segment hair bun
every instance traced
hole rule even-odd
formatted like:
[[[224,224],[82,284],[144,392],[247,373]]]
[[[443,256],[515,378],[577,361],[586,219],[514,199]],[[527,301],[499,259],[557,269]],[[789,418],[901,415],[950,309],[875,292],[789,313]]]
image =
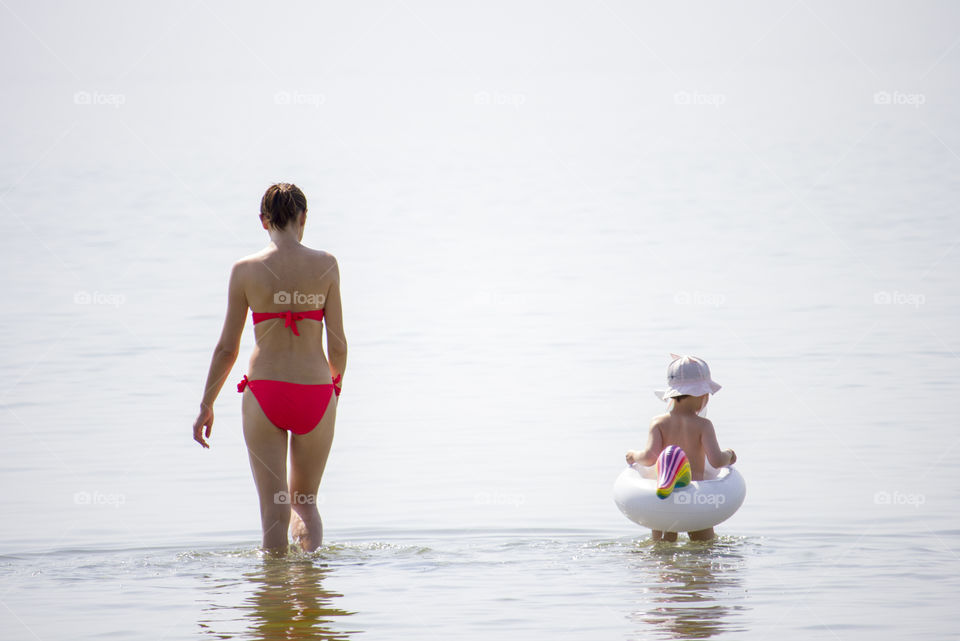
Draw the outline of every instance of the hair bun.
[[[291,183],[275,183],[267,189],[261,201],[261,217],[267,220],[271,227],[280,230],[284,229],[288,223],[295,221],[301,212],[305,212],[307,208],[306,198],[302,191],[295,185]]]

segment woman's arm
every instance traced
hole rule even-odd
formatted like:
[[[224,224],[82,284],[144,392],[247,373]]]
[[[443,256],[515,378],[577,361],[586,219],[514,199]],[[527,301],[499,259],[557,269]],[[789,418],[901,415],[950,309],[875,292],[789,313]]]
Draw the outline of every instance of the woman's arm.
[[[662,441],[662,436],[658,427],[655,422],[651,424],[647,442],[645,449],[640,451],[628,451],[626,457],[627,463],[631,464],[638,463],[645,466],[649,466],[654,464],[663,448]]]
[[[341,376],[341,384],[347,361],[347,344],[344,332],[340,291],[340,276],[337,262],[334,257],[331,271],[333,278],[328,290],[324,305],[324,317],[326,325],[328,360],[331,372],[331,377],[335,380]]]
[[[701,436],[702,442],[707,459],[712,467],[718,469],[721,467],[733,464],[736,460],[736,456],[733,450],[720,450],[714,427],[711,421],[705,418],[706,424],[704,430]]]
[[[213,420],[213,404],[220,392],[227,376],[232,369],[239,354],[239,345],[245,323],[248,305],[239,274],[242,264],[237,262],[232,268],[228,288],[227,310],[221,335],[214,351],[201,402],[200,412],[194,426],[194,439],[204,447],[209,447],[203,437],[210,438]]]

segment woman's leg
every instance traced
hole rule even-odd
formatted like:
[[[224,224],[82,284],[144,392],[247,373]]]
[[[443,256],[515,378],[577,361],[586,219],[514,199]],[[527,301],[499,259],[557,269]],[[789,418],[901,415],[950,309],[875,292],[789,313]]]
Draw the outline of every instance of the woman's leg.
[[[253,475],[258,494],[263,534],[263,547],[270,550],[287,551],[288,547],[287,531],[290,518],[290,503],[286,478],[287,432],[273,425],[265,415],[251,390],[247,388],[243,395],[242,402],[243,431]]]
[[[295,538],[300,538],[300,545],[304,551],[311,552],[321,546],[323,537],[323,525],[317,506],[317,494],[333,440],[337,401],[335,396],[330,401],[322,419],[316,427],[306,434],[292,434],[290,446],[290,477],[291,507],[299,518],[294,517],[293,533]]]

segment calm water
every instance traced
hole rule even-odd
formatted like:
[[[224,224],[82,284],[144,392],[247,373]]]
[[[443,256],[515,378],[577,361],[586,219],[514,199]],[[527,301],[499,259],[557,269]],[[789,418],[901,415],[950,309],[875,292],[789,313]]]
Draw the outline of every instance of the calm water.
[[[5,438],[0,459],[0,639],[368,638],[747,639],[948,637],[960,593],[959,440],[956,423],[960,253],[960,130],[955,8],[931,5],[918,15],[881,14],[865,33],[857,11],[808,2],[764,8],[747,20],[715,12],[700,20],[610,3],[606,13],[570,5],[549,14],[525,5],[511,20],[410,3],[329,17],[319,45],[306,14],[280,36],[262,34],[256,13],[215,4],[111,17],[147,30],[117,30],[70,5],[52,22],[25,3],[11,3],[1,46],[35,58],[2,72],[7,91],[0,128],[3,208],[0,420]],[[230,262],[264,245],[255,216],[263,189],[278,178],[296,181],[311,201],[305,241],[340,258],[350,358],[334,448],[320,492],[327,544],[318,553],[271,560],[259,553],[259,519],[239,423],[239,399],[229,382],[217,403],[211,451],[193,444],[190,431],[224,308]],[[724,388],[709,404],[722,446],[736,448],[748,487],[747,501],[711,544],[655,544],[617,511],[610,493],[626,449],[641,447],[671,350],[703,356]],[[245,372],[253,338],[248,326],[233,381]],[[671,41],[676,25],[690,26],[689,40]]]

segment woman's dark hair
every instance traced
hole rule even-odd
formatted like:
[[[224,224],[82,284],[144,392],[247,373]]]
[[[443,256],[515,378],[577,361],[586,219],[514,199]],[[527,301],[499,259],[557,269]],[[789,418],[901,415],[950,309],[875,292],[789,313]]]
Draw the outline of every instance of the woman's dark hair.
[[[281,230],[289,223],[296,220],[301,211],[306,211],[307,207],[306,197],[298,187],[291,183],[275,183],[266,190],[261,202],[260,214],[263,219],[276,229]]]

